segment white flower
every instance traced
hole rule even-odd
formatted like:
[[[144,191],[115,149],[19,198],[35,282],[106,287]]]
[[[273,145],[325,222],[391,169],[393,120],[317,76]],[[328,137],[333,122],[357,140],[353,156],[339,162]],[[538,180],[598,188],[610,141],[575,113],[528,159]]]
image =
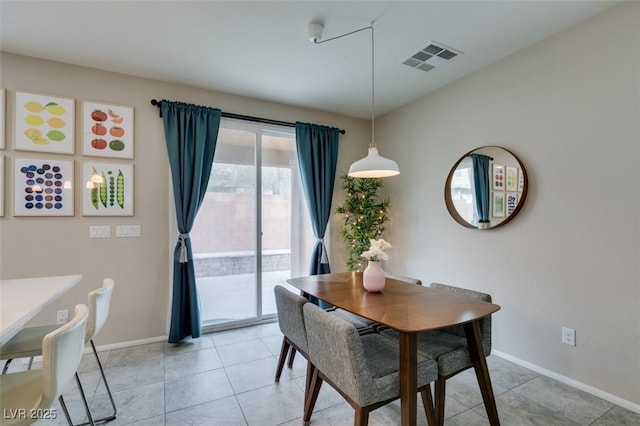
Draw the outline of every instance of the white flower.
[[[370,241],[370,248],[366,251],[361,254],[361,256],[369,261],[377,261],[388,260],[390,256],[384,251],[393,247],[383,239],[373,240],[372,238]]]

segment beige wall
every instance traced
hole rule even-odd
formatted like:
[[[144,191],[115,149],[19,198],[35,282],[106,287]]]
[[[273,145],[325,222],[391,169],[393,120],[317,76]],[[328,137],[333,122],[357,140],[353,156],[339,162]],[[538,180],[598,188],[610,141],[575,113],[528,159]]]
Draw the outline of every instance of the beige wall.
[[[375,121],[381,153],[398,161],[402,175],[384,181],[392,201],[392,229],[388,239],[395,245],[386,268],[431,282],[438,281],[488,291],[503,309],[494,316],[494,346],[497,351],[558,373],[640,405],[640,232],[640,77],[640,3],[630,1]],[[341,127],[348,131],[341,139],[340,171],[365,154],[369,138],[368,122],[316,111],[3,53],[0,59],[1,84],[7,91],[5,170],[5,216],[0,219],[0,278],[79,273],[85,280],[34,322],[53,322],[55,311],[85,300],[87,292],[99,285],[102,277],[113,276],[117,282],[110,319],[97,340],[100,345],[165,335],[169,294],[169,252],[176,234],[170,230],[170,192],[162,122],[148,100],[164,98],[218,107],[231,112],[290,121],[301,120]],[[125,218],[89,218],[80,216],[80,193],[76,190],[76,215],[71,218],[17,218],[12,216],[12,157],[36,155],[12,150],[12,100],[15,89],[135,106],[136,126],[135,181],[135,217]],[[529,171],[530,191],[524,210],[508,226],[490,231],[469,230],[455,223],[444,207],[443,186],[450,167],[464,153],[481,145],[502,145],[517,154]],[[131,224],[142,224],[141,239],[88,239],[89,225],[106,225]],[[332,216],[331,260],[334,270],[344,270],[338,217]],[[560,327],[567,326],[577,329],[577,348],[560,345]],[[83,157],[77,153],[75,169],[78,174]],[[344,198],[337,192],[334,206]]]
[[[514,55],[377,120],[378,141],[384,154],[398,161],[402,174],[387,181],[392,203],[392,260],[388,267],[428,282],[443,282],[489,292],[502,308],[494,317],[494,349],[634,403],[640,403],[640,2],[626,2],[547,40]],[[502,228],[485,232],[461,227],[448,214],[443,199],[443,185],[451,166],[468,150],[485,145],[501,145],[514,152],[524,163],[530,178],[529,196],[519,216]],[[561,326],[577,329],[577,347],[560,344]]]
[[[0,218],[0,279],[50,275],[83,274],[81,283],[38,317],[33,323],[52,323],[57,309],[72,309],[75,303],[86,302],[87,292],[101,285],[102,277],[114,277],[116,284],[109,320],[96,340],[99,345],[159,337],[166,334],[170,279],[170,254],[177,234],[171,228],[169,175],[162,122],[158,117],[158,109],[150,104],[151,98],[175,100],[221,108],[225,111],[286,121],[303,121],[339,127],[347,130],[340,143],[339,170],[345,170],[350,163],[366,152],[369,136],[369,122],[316,111],[118,74],[10,54],[2,53],[0,66],[1,86],[6,88],[6,149],[0,152],[5,157],[5,174],[4,217]],[[13,99],[16,90],[76,98],[77,111],[82,99],[133,106],[135,110],[135,217],[81,217],[81,194],[76,184],[75,217],[13,217],[12,186],[13,156],[36,157],[74,158],[77,184],[83,158],[76,131],[76,155],[39,155],[29,152],[13,151]],[[142,238],[115,238],[115,225],[141,224]],[[111,225],[111,239],[89,239],[90,225]],[[334,250],[332,261],[339,268],[341,255],[339,237],[333,231],[332,239]]]

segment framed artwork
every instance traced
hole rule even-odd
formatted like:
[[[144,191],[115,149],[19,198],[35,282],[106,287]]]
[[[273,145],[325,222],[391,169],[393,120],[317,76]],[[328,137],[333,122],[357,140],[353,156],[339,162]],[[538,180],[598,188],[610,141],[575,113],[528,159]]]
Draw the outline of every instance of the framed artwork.
[[[87,216],[133,216],[134,208],[134,185],[133,164],[124,164],[89,162],[83,161],[82,173],[83,194],[82,201],[82,215]]]
[[[4,216],[4,156],[0,156],[0,216]]]
[[[506,212],[507,216],[511,215],[515,210],[517,206],[518,202],[518,194],[515,192],[507,192],[506,195]]]
[[[5,91],[4,88],[0,88],[0,149],[4,149],[5,147],[5,135],[4,126],[5,106],[5,94],[4,96]]]
[[[14,216],[74,216],[74,199],[73,180],[74,164],[73,160],[14,158]]]
[[[507,166],[506,169],[506,190],[509,191],[515,191],[517,190],[518,180],[518,169],[517,167],[513,167]]]
[[[498,218],[505,217],[505,192],[493,192],[492,201],[492,216]]]
[[[74,99],[35,94],[20,92],[15,93],[15,122],[14,129],[15,133],[14,146],[15,150],[22,150],[66,154],[73,154],[75,146],[74,142],[75,130],[74,122],[75,116],[75,103]]]
[[[524,174],[523,170],[519,168],[518,171],[518,192],[522,192],[524,188]]]
[[[503,191],[505,188],[505,165],[493,164],[492,177],[492,189],[498,191]]]
[[[82,108],[82,155],[91,156],[130,159],[134,159],[134,111],[133,107],[122,106],[88,101],[84,101]]]

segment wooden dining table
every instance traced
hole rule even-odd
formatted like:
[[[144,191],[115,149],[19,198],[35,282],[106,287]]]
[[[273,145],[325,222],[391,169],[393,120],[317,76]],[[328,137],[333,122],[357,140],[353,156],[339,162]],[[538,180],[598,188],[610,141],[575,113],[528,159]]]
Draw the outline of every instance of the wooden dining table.
[[[463,325],[473,366],[477,377],[490,424],[494,426],[500,425],[490,378],[483,349],[479,325],[479,320],[492,314],[500,309],[498,305],[467,297],[387,278],[384,291],[376,293],[369,293],[363,288],[362,273],[350,272],[340,272],[288,279],[287,282],[308,295],[314,296],[332,305],[399,331],[400,378],[401,422],[402,426],[415,426],[417,411],[417,335],[421,332]]]
[[[16,279],[0,280],[0,344],[4,344],[22,329],[32,319],[46,307],[74,286],[80,282],[82,275],[67,275],[63,276],[52,276]]]

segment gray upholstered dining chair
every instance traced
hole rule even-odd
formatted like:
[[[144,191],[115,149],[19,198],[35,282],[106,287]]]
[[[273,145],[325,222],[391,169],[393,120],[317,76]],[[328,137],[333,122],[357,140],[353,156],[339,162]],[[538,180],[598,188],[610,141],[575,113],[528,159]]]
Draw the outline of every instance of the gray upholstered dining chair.
[[[303,310],[308,339],[308,356],[315,367],[305,398],[304,422],[309,422],[321,387],[325,381],[338,391],[355,410],[354,425],[359,426],[367,425],[370,412],[400,397],[399,350],[398,345],[375,333],[360,335],[354,325],[310,303],[304,305]],[[417,386],[420,391],[429,426],[434,425],[435,421],[430,383],[437,378],[437,364],[432,360],[418,355],[417,370]]]
[[[276,284],[274,291],[277,310],[279,327],[283,335],[283,339],[280,353],[275,376],[275,382],[279,382],[280,377],[289,351],[295,351],[300,352],[308,361],[308,348],[306,330],[304,325],[303,306],[308,303],[307,299],[286,289],[282,286]],[[294,357],[290,355],[290,364],[288,365],[291,369]],[[308,369],[312,367],[310,362],[308,362]]]
[[[446,380],[471,367],[472,363],[463,326],[459,325],[440,330],[419,333],[417,339],[418,354],[437,361],[438,367],[438,376],[435,386],[435,402],[436,418],[439,425],[443,425],[444,417],[446,386]],[[437,283],[432,283],[429,287],[441,291],[445,291],[478,299],[488,302],[492,301],[491,295],[468,289]],[[479,325],[482,338],[482,344],[485,356],[489,356],[491,352],[491,315],[480,320]],[[380,334],[395,341],[398,339],[398,334],[395,330],[387,329],[379,329]]]
[[[360,334],[367,334],[375,332],[379,324],[375,322],[340,308],[330,307],[332,308],[326,310],[334,315],[335,315],[354,325]],[[386,277],[405,282],[410,284],[423,285],[421,280],[401,275],[391,274],[386,273]],[[289,359],[287,364],[289,368],[292,368],[296,351],[295,347],[290,347]],[[278,376],[277,374],[276,381],[278,381]]]

